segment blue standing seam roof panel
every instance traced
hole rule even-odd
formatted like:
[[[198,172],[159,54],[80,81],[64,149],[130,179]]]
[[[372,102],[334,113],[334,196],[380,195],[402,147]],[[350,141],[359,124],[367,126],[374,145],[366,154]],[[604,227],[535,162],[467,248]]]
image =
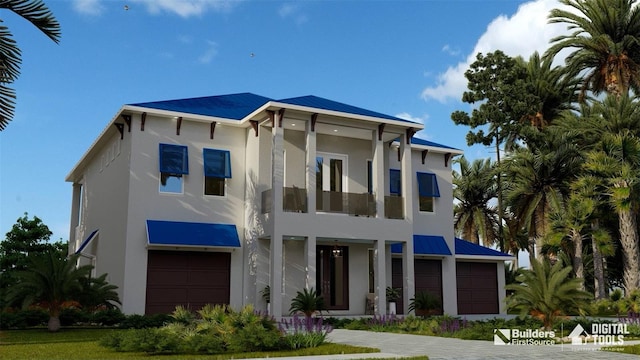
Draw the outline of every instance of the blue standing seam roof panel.
[[[201,223],[152,220],[147,220],[147,228],[148,244],[153,245],[182,246],[215,247],[240,247],[240,242],[236,226],[232,224]]]
[[[486,247],[476,244],[469,242],[459,238],[455,238],[455,251],[456,255],[464,255],[487,256],[512,257],[512,255],[505,253]]]
[[[78,254],[82,252],[95,237],[99,230],[100,229],[96,229],[84,240],[74,254]]]
[[[414,250],[414,254],[419,255],[452,255],[450,250],[446,243],[446,241],[443,236],[427,235],[414,235],[413,238]],[[402,244],[392,244],[391,249],[392,253],[402,253]]]

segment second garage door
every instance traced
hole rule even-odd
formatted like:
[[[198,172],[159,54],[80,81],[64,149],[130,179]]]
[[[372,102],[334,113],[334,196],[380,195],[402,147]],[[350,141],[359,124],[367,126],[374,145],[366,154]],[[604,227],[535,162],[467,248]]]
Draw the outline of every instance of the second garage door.
[[[198,310],[206,304],[229,304],[230,296],[230,253],[204,252],[172,251],[149,250],[148,258],[145,314],[171,313],[178,304],[193,310]]]
[[[457,292],[458,314],[499,314],[497,275],[497,265],[493,263],[456,262],[457,280]]]
[[[415,292],[418,293],[423,291],[428,292],[436,296],[442,304],[442,264],[441,260],[422,259],[415,259],[414,265],[415,287]],[[402,263],[402,259],[398,258],[394,258],[392,261],[392,287],[403,289]],[[403,314],[403,301],[402,297],[397,302],[397,310],[398,314]]]

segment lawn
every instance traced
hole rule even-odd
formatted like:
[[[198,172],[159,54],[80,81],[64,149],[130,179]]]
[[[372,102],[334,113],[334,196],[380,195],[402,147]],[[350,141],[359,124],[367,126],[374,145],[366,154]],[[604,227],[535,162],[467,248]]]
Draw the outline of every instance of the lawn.
[[[20,330],[0,331],[0,359],[53,359],[85,359],[89,360],[98,359],[143,359],[148,360],[153,357],[143,353],[122,353],[113,351],[98,345],[98,340],[106,334],[113,331],[123,331],[114,329],[64,329],[57,333],[50,333],[44,329],[32,329],[28,330]],[[157,358],[161,360],[186,359],[231,359],[260,357],[262,358],[286,356],[322,355],[348,353],[366,353],[379,352],[378,349],[327,343],[315,348],[311,348],[295,351],[243,353],[216,355],[162,355]],[[415,359],[427,359],[425,357]]]

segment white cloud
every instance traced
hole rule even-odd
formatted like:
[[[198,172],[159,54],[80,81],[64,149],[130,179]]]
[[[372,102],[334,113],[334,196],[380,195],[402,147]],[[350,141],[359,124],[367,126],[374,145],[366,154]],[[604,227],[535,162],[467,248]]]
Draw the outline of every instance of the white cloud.
[[[456,56],[460,54],[460,49],[451,47],[449,44],[446,44],[442,49],[442,51],[452,56]]]
[[[497,50],[501,50],[510,56],[521,56],[526,59],[535,51],[542,53],[548,48],[550,40],[558,35],[566,33],[566,24],[548,24],[548,14],[552,9],[562,7],[556,0],[536,0],[521,5],[515,14],[510,17],[502,15],[493,20],[488,26],[486,31],[478,40],[471,54],[463,61],[454,66],[450,66],[444,73],[439,74],[435,85],[425,88],[422,93],[422,97],[426,100],[433,99],[444,102],[450,99],[459,100],[466,89],[467,83],[464,73],[475,60],[477,53],[487,53]]]
[[[231,10],[240,1],[226,0],[129,0],[133,3],[144,5],[150,13],[155,14],[163,12],[174,13],[184,18],[192,16],[198,16],[203,14],[209,10],[220,12]]]
[[[74,11],[84,15],[98,16],[106,9],[100,2],[100,0],[74,0],[72,4]]]
[[[203,64],[207,64],[211,62],[214,57],[218,54],[218,45],[216,42],[212,41],[207,41],[207,48],[205,52],[198,58],[198,61]]]
[[[418,116],[414,116],[406,112],[401,112],[403,113],[396,114],[395,117],[406,120],[416,122],[423,124],[425,124],[428,118],[428,115],[423,115],[422,117]]]
[[[288,4],[284,4],[278,9],[278,13],[280,17],[284,19],[288,18],[292,18],[296,24],[300,25],[307,22],[308,20],[307,16],[299,10],[299,6],[289,3]]]

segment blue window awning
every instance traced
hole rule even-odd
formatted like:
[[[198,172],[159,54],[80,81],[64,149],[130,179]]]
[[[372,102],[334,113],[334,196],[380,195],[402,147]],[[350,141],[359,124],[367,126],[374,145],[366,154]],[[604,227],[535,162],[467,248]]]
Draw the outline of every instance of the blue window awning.
[[[161,173],[166,173],[176,175],[185,175],[189,173],[188,162],[188,146],[159,143],[159,169]]]
[[[97,235],[99,231],[99,229],[96,229],[84,240],[76,250],[74,254],[80,254],[88,245]]]
[[[424,197],[440,197],[439,188],[437,182],[436,175],[432,173],[426,173],[418,172],[417,175],[418,184],[419,196]]]
[[[208,177],[223,178],[231,178],[230,152],[226,150],[220,150],[204,148],[203,150],[204,170],[204,175]]]
[[[191,222],[183,222],[152,220],[147,220],[147,236],[149,245],[168,246],[212,247],[240,247],[240,243],[237,230],[234,224],[199,223]]]
[[[505,253],[464,240],[459,238],[455,238],[455,251],[456,255],[481,256],[513,257],[512,255]]]
[[[401,171],[396,169],[390,169],[390,194],[401,195]]]
[[[446,241],[443,236],[427,235],[413,235],[414,255],[429,255],[448,256],[453,255],[446,243]],[[391,244],[391,253],[402,253],[402,244]]]

